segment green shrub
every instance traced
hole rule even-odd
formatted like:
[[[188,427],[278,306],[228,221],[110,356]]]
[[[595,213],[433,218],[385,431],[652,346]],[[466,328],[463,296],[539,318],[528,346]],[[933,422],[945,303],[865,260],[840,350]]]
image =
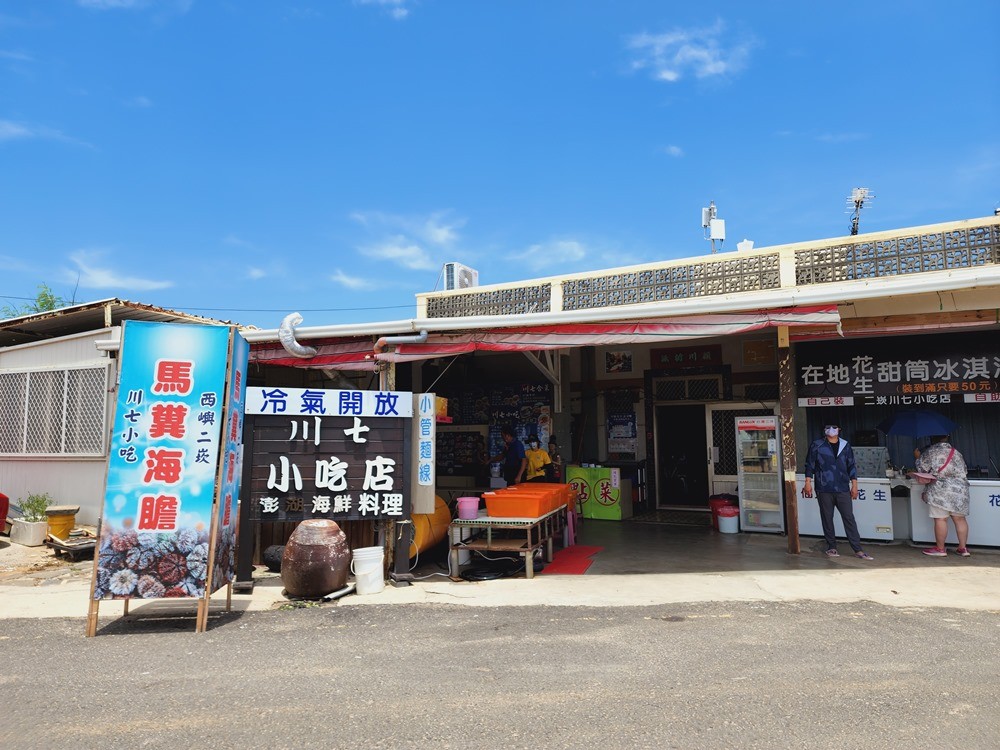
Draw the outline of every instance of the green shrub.
[[[28,496],[27,500],[23,501],[20,505],[23,512],[23,520],[27,522],[36,522],[48,520],[45,511],[52,502],[50,496],[46,493],[35,493]]]

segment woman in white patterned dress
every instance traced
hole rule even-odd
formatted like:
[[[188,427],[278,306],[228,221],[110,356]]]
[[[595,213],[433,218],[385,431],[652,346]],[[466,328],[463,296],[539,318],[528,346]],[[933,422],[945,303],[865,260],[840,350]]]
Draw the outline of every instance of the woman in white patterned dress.
[[[958,543],[955,554],[965,557],[970,556],[967,546],[969,528],[967,519],[970,507],[970,495],[966,464],[962,455],[949,443],[949,435],[934,436],[931,446],[924,450],[916,461],[916,467],[918,471],[935,475],[937,480],[925,486],[924,495],[930,516],[933,520],[936,546],[922,551],[925,555],[943,557],[947,555],[945,543],[948,531],[947,522],[950,516],[955,527]]]

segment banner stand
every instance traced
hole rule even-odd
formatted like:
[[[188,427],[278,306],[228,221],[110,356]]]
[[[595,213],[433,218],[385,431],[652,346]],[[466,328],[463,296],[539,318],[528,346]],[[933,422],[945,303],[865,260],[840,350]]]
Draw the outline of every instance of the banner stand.
[[[160,323],[132,320],[124,322],[118,372],[116,405],[106,468],[104,505],[100,521],[90,589],[86,637],[97,636],[100,602],[107,599],[123,602],[123,617],[129,617],[131,599],[143,601],[196,599],[195,632],[206,632],[212,594],[226,586],[225,612],[232,612],[232,593],[238,525],[237,508],[242,470],[242,426],[249,345],[232,326]]]

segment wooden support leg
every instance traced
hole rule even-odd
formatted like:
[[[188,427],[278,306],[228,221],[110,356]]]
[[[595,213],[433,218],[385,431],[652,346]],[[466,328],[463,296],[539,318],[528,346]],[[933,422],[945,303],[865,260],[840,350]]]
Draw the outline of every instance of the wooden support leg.
[[[123,616],[127,617],[129,613],[129,609],[130,599],[125,599],[124,602],[124,607]]]
[[[227,586],[226,612],[231,612],[232,608],[231,606],[232,600],[232,595],[233,587],[231,581]]]
[[[196,617],[196,632],[198,633],[207,631],[208,600],[207,596],[200,599],[198,603],[198,607]]]
[[[96,636],[98,622],[99,600],[91,598],[88,612],[86,632],[86,637],[92,637]]]

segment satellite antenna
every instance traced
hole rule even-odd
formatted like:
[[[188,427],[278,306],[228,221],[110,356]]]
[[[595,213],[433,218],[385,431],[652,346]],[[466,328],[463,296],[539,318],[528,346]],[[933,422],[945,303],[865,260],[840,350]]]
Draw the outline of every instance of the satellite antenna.
[[[717,218],[717,209],[713,201],[710,201],[710,205],[706,208],[702,208],[702,226],[705,231],[705,239],[710,240],[712,244],[712,253],[716,253],[715,241],[719,240],[721,245],[725,239],[725,221]]]
[[[866,202],[875,198],[876,196],[870,192],[868,188],[863,187],[853,188],[851,195],[847,200],[848,209],[851,214],[851,235],[857,235],[859,225],[860,213]]]

